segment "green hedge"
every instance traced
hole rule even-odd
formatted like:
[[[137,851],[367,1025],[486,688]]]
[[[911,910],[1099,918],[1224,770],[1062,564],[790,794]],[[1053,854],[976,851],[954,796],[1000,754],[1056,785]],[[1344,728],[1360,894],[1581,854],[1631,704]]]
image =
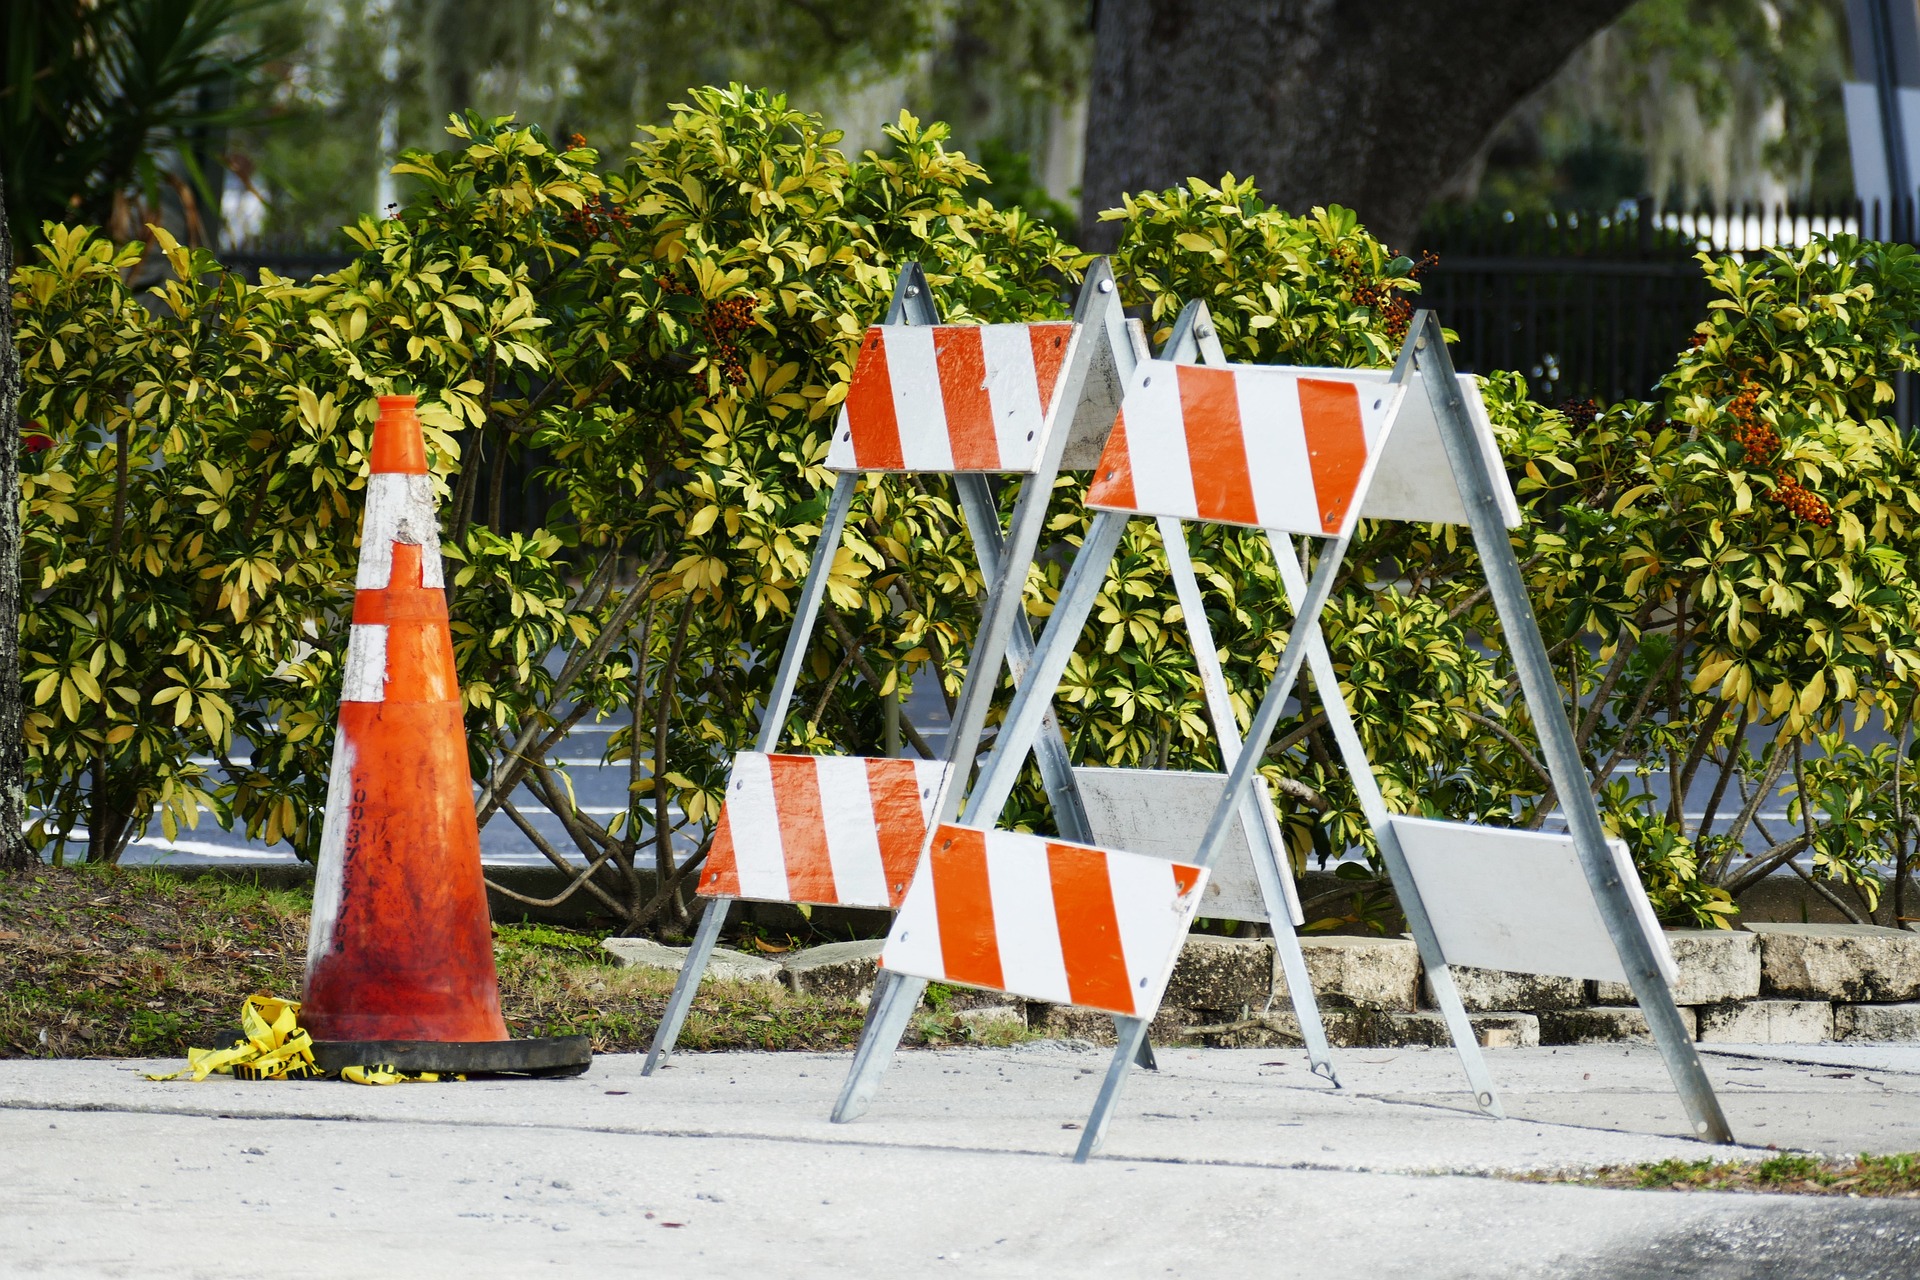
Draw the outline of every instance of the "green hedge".
[[[574,850],[611,866],[584,890],[638,926],[681,910],[673,894],[644,900],[630,869],[662,862],[675,824],[709,836],[731,752],[750,741],[824,507],[826,439],[864,326],[882,316],[899,266],[921,262],[950,318],[986,322],[1061,317],[1086,258],[1041,221],[961,194],[984,176],[932,126],[902,115],[882,152],[849,159],[823,121],[736,85],[693,92],[668,124],[646,128],[623,166],[504,119],[455,119],[453,150],[403,160],[417,192],[397,217],[350,227],[357,257],[332,276],[251,284],[154,231],[172,277],[143,302],[125,281],[144,250],[57,225],[15,282],[28,417],[47,446],[26,454],[26,672],[36,841],[58,847],[84,826],[95,859],[112,859],[156,816],[169,835],[205,814],[311,856],[316,848],[375,396],[417,393],[441,500],[475,778],[505,794],[520,780],[564,818]],[[1875,715],[1904,735],[1917,661],[1913,458],[1888,416],[1893,374],[1915,367],[1916,266],[1911,249],[1838,238],[1742,260],[1702,261],[1719,300],[1653,403],[1546,408],[1508,374],[1481,381],[1528,520],[1514,537],[1608,823],[1629,841],[1660,908],[1672,918],[1723,921],[1758,865],[1736,853],[1761,801],[1783,787],[1815,797],[1803,829],[1767,833],[1781,851],[1811,843],[1828,887],[1867,904],[1910,844],[1891,748],[1868,753],[1842,739]],[[1345,690],[1393,808],[1526,826],[1551,807],[1524,710],[1461,530],[1393,525],[1365,528],[1325,621]],[[1203,297],[1234,360],[1356,366],[1390,363],[1418,290],[1416,272],[1337,207],[1289,215],[1231,177],[1127,199],[1114,261],[1127,300],[1161,337],[1184,301]],[[875,749],[886,701],[917,677],[957,691],[982,584],[945,483],[893,477],[864,483],[784,741],[802,751]],[[1155,528],[1134,522],[1061,691],[1061,717],[1077,759],[1108,764],[1219,767]],[[1188,534],[1243,718],[1274,666],[1289,614],[1268,552],[1248,534],[1209,527]],[[1284,724],[1268,763],[1297,858],[1369,844],[1319,715]],[[606,823],[575,805],[553,749],[578,716],[613,719],[609,758],[632,764],[629,808]],[[562,499],[536,533],[502,533],[504,459],[535,458]],[[1725,777],[1712,832],[1653,801],[1650,776]],[[1068,548],[1085,528],[1074,479],[1062,479],[1050,534]],[[1065,557],[1048,556],[1027,583],[1032,612],[1048,611]],[[1045,826],[1033,785],[1014,800],[1007,821]],[[1762,725],[1772,745],[1754,759],[1743,744]]]

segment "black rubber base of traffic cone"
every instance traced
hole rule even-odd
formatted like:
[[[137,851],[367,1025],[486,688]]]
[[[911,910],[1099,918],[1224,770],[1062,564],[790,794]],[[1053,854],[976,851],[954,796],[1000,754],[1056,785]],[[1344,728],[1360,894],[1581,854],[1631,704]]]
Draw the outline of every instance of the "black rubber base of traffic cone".
[[[426,1072],[453,1074],[517,1074],[538,1077],[563,1077],[581,1074],[589,1069],[592,1053],[590,1037],[583,1035],[482,1042],[447,1042],[400,1040],[362,1041],[315,1041],[312,1046],[316,1067],[333,1074],[345,1067],[383,1065],[411,1075]]]

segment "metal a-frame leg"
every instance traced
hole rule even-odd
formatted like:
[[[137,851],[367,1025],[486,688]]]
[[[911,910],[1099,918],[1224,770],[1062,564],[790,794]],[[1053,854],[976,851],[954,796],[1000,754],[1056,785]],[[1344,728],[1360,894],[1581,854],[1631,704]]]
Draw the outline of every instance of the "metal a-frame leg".
[[[1227,783],[1193,860],[1200,865],[1210,867],[1224,844],[1262,756],[1270,745],[1280,717],[1304,662],[1307,636],[1311,634],[1326,603],[1351,537],[1347,535],[1334,539],[1324,553],[1296,607],[1296,615],[1272,680],[1253,718],[1241,755],[1229,772]]]
[[[830,568],[838,550],[858,482],[857,473],[841,473],[836,479],[820,535],[759,730],[755,750],[768,753],[775,751],[795,687],[802,659],[824,597]],[[686,956],[642,1070],[649,1076],[672,1052],[733,900],[726,898],[710,898],[693,942]]]
[[[976,824],[996,816],[1004,806],[1049,708],[1051,699],[1113,558],[1126,522],[1124,514],[1099,512],[1067,576],[1053,613],[1049,616],[1025,679],[1018,684],[1013,703],[958,819]],[[927,984],[926,980],[895,974],[875,1000],[868,1024],[831,1117],[835,1123],[853,1120],[866,1111]],[[1129,1057],[1137,1057],[1146,1040],[1143,1030]]]
[[[1540,747],[1595,902],[1696,1135],[1718,1143],[1732,1143],[1731,1130],[1686,1029],[1611,854],[1590,785],[1504,522],[1486,457],[1464,401],[1438,320],[1431,311],[1416,312],[1408,336],[1467,515],[1469,526],[1540,743]]]
[[[848,1074],[830,1116],[832,1123],[846,1123],[866,1113],[929,982],[922,978],[895,973],[876,984],[867,1022]]]
[[[993,820],[1003,809],[1045,719],[1050,714],[1052,700],[1118,548],[1129,517],[1114,511],[1096,511],[1067,575],[1036,650],[1032,672],[1018,690],[995,739],[994,746],[967,796],[963,820],[976,825]],[[1162,354],[1167,359],[1186,359],[1194,352],[1197,332],[1204,329],[1207,340],[1214,340],[1203,303],[1189,303],[1177,318]],[[1123,378],[1131,373],[1134,354],[1130,346],[1115,354],[1121,358]]]
[[[1217,857],[1249,791],[1259,758],[1264,754],[1301,667],[1306,646],[1304,642],[1327,599],[1349,539],[1343,537],[1334,541],[1316,570],[1298,610],[1274,678],[1262,700],[1241,753],[1229,772],[1228,780],[1193,861],[1209,868]],[[1084,1130],[1075,1161],[1084,1162],[1100,1145],[1124,1083],[1127,1043],[1123,1041],[1117,1049]],[[1051,639],[1053,628],[1051,619],[1046,638]]]
[[[1128,1074],[1128,1068],[1139,1044],[1146,1043],[1148,1020],[1135,1017],[1117,1017],[1118,1042],[1094,1105],[1090,1112],[1073,1159],[1075,1164],[1084,1163],[1102,1146],[1107,1128]]]
[[[1330,1048],[1295,927],[1304,922],[1272,806],[1261,787],[1250,788],[1240,811],[1273,937],[1312,1070],[1339,1086]],[[1181,522],[1163,516],[1158,524],[1225,767],[1232,768],[1242,747],[1237,722]]]
[[[1323,633],[1316,621],[1308,637],[1307,658],[1312,681],[1364,814],[1375,837],[1422,960],[1438,1008],[1448,1028],[1477,1105],[1492,1116],[1504,1118],[1493,1079],[1422,900],[1390,823],[1382,794],[1344,698]],[[1270,529],[1268,539],[1290,601],[1297,609],[1307,584],[1288,534]]]
[[[1035,756],[1062,838],[1081,843],[1090,843],[1090,833],[1083,802],[1072,773],[1070,755],[1050,702],[1043,716],[1035,743]],[[953,479],[985,582],[992,583],[1000,578],[1003,541],[997,510],[986,477],[978,474],[960,474]],[[1013,616],[1006,659],[1016,690],[1027,682],[1033,665],[1035,643],[1029,619],[1022,607]],[[1018,590],[1023,584],[1008,583],[1006,590]]]
[[[755,750],[768,754],[776,750],[808,642],[825,595],[831,568],[845,530],[859,478],[858,473],[846,472],[837,476],[815,551],[756,740]]]
[[[684,958],[673,991],[643,1066],[642,1075],[650,1075],[672,1052],[722,929],[733,899],[725,897],[709,898],[692,944]]]

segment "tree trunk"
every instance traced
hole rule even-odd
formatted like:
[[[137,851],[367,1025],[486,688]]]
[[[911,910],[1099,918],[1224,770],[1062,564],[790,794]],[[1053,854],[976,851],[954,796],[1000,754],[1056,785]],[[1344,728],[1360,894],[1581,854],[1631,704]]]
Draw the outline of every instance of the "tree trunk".
[[[1632,0],[1312,0],[1099,0],[1082,200],[1082,239],[1092,248],[1111,248],[1118,229],[1096,221],[1101,210],[1119,206],[1121,193],[1168,188],[1195,176],[1213,183],[1225,173],[1254,178],[1268,201],[1296,213],[1333,202],[1352,208],[1386,242],[1406,249],[1431,198],[1466,167],[1512,108],[1549,79],[1583,43],[1627,8]]]
[[[17,354],[14,347],[10,279],[14,263],[5,207],[4,178],[0,178],[0,871],[26,869],[34,860],[23,835],[25,776],[23,733],[23,694],[19,658],[21,526],[18,461],[22,442],[18,413],[21,385]]]

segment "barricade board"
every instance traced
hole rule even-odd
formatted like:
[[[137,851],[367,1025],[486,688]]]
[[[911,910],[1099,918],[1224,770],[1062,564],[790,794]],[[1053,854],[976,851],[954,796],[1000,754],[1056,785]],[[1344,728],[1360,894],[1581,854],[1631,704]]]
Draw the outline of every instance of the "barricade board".
[[[1170,568],[1189,560],[1177,523],[1183,519],[1266,530],[1294,609],[1285,646],[1241,744],[1231,712],[1217,725],[1228,770],[1191,860],[1195,869],[1211,868],[1231,847],[1247,848],[1242,827],[1263,758],[1305,664],[1312,663],[1328,723],[1396,888],[1478,1105],[1495,1116],[1503,1114],[1449,969],[1452,964],[1624,981],[1632,986],[1696,1134],[1728,1142],[1731,1133],[1672,997],[1673,963],[1630,859],[1619,841],[1608,841],[1507,531],[1519,516],[1476,384],[1458,376],[1431,312],[1417,312],[1393,372],[1227,365],[1202,306],[1191,302],[1174,327],[1209,363],[1189,365],[1194,348],[1171,338],[1165,353],[1179,358],[1138,362],[1086,496],[1096,514],[1067,573],[1036,652],[1031,680],[1016,692],[963,817],[991,822],[1008,797],[1134,515],[1160,519]],[[1361,516],[1468,525],[1539,738],[1541,761],[1569,817],[1566,837],[1391,816],[1340,691],[1340,680],[1318,626]],[[866,1104],[911,1010],[902,1000],[878,1006],[834,1116],[847,1119]],[[1125,1027],[1075,1159],[1097,1150],[1153,1005],[1139,1005]],[[1117,843],[1159,845],[1153,832],[1173,825],[1148,796],[1104,796],[1089,809],[1088,826],[1125,822]],[[1213,711],[1228,701],[1216,654],[1204,626],[1194,632],[1203,688]],[[903,909],[922,933],[938,913],[925,864]],[[1326,540],[1309,579],[1290,534]],[[1403,403],[1425,412],[1408,412],[1409,443],[1393,448]],[[1182,591],[1182,611],[1204,613],[1196,589]],[[928,955],[911,962],[930,977],[940,965]]]
[[[1438,423],[1420,373],[1415,371],[1374,474],[1360,505],[1361,518],[1466,525],[1467,517],[1457,485],[1433,483],[1437,476],[1451,476],[1451,469]],[[1471,375],[1456,375],[1504,527],[1512,529],[1520,526],[1521,516],[1478,386]],[[1369,371],[1383,383],[1391,375],[1386,371]]]
[[[1337,369],[1320,379],[1180,362],[1190,355],[1217,356],[1203,304],[1192,303],[1174,324],[1161,361],[1145,360],[1143,347],[1115,340],[1115,308],[1104,309],[1110,351],[1123,365],[1130,360],[1125,411],[1117,412],[1094,474],[1088,506],[1100,508],[1074,559],[1028,673],[1003,719],[987,760],[959,808],[951,795],[887,947],[887,973],[900,976],[878,996],[832,1119],[839,1123],[859,1115],[870,1102],[927,980],[955,981],[1106,1010],[1117,1018],[1118,1045],[1075,1159],[1097,1150],[1126,1070],[1143,1048],[1163,984],[1139,975],[1127,1001],[1074,988],[1039,959],[1012,978],[999,963],[1000,937],[1015,936],[1058,951],[1072,915],[1097,917],[1114,903],[1036,896],[1039,852],[1075,848],[1114,867],[1154,868],[1151,884],[1190,868],[1196,881],[1180,881],[1181,920],[1165,951],[1169,974],[1228,828],[1235,828],[1252,892],[1243,887],[1238,915],[1269,919],[1312,1068],[1337,1084],[1325,1031],[1293,924],[1303,922],[1269,796],[1251,791],[1242,777],[1137,772],[1135,790],[1160,795],[1170,786],[1184,797],[1210,791],[1214,801],[1198,856],[1186,861],[991,831],[1048,720],[1048,708],[1131,514],[1156,514],[1222,758],[1236,770],[1258,758],[1245,753],[1179,519],[1346,529],[1379,441],[1390,426],[1400,386],[1363,389]],[[998,846],[1025,851],[1027,892],[1005,898],[1027,914],[996,925],[993,946],[977,943],[958,957],[928,938],[930,924],[946,934],[955,894],[972,904],[954,924],[971,935],[1002,901],[999,891],[940,890],[941,873],[963,885],[959,871],[940,872],[943,844],[959,859],[970,848],[956,832],[980,842],[975,881],[987,886],[989,854]],[[1123,815],[1132,844],[1153,819],[1137,811],[1123,771],[1111,780],[1124,794],[1094,798],[1075,819],[1088,832]],[[955,719],[973,718],[965,749],[974,748],[982,706],[969,685]],[[1156,403],[1139,414],[1145,448],[1129,452],[1127,429],[1142,394]],[[1074,792],[1079,795],[1092,774],[1074,769]]]
[[[1397,816],[1389,819],[1448,963],[1482,968],[1625,983],[1628,979],[1569,835]],[[1677,969],[1625,844],[1617,839],[1607,841],[1617,871],[1633,902],[1635,916],[1669,985],[1677,980]]]
[[[743,752],[736,755],[707,865],[699,878],[699,894],[755,900],[892,909],[898,906],[913,875],[943,781],[951,770],[946,762],[882,758],[830,757]]]
[[[1091,767],[1074,769],[1095,841],[1102,846],[1177,861],[1185,861],[1197,847],[1227,779],[1219,773]],[[1197,912],[1201,918],[1268,923],[1270,919],[1253,866],[1244,820],[1236,820],[1226,845],[1213,866]]]
[[[836,471],[940,473],[1024,473],[1032,471],[1042,453],[1073,327],[1069,321],[1025,324],[873,325],[865,336],[825,465]]]
[[[1384,442],[1405,389],[1341,370],[1304,371],[1273,366],[1214,366],[1155,360],[1137,366],[1086,498],[1092,508],[1328,536],[1346,532],[1358,516],[1357,499]]]
[[[1157,1007],[1200,901],[1207,870],[1190,864],[1017,833],[945,824],[937,828],[884,948],[881,963],[890,972],[1100,1010],[1121,1016],[1148,1017]]]

